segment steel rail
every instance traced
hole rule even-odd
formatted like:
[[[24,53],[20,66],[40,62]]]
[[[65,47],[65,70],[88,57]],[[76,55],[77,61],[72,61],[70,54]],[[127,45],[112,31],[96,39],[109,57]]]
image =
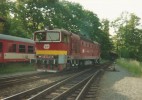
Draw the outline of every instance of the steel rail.
[[[91,69],[84,71],[83,71],[76,74],[70,77],[68,77],[63,80],[56,81],[50,84],[45,85],[32,89],[19,93],[5,98],[2,100],[18,100],[22,98],[23,100],[23,98],[27,98],[27,94],[29,96],[30,94],[31,97],[27,100],[32,100],[32,97],[34,100],[35,97],[39,95],[45,91],[46,93],[46,90],[47,90],[51,88],[52,91],[52,87],[54,87],[56,85],[62,83],[60,82],[64,82],[78,76],[90,70]],[[43,89],[46,89],[44,88],[48,88],[45,90],[43,91]],[[42,92],[38,92],[41,91],[42,91]]]
[[[60,82],[59,82],[56,84],[42,91],[28,99],[29,100],[37,100],[41,98],[44,94],[47,94],[51,92],[57,88],[58,87],[64,84],[68,81],[84,73],[90,71],[88,70],[92,70],[90,69],[83,71],[72,76]]]
[[[98,71],[93,75],[92,76],[88,82],[87,82],[81,91],[78,95],[75,100],[82,100],[84,96],[85,95],[87,90],[91,84],[94,80],[97,75],[103,70],[101,69]]]
[[[93,74],[90,75],[86,78],[72,87],[58,96],[52,99],[53,100],[58,100],[65,99],[67,96],[78,88],[84,85],[89,79],[92,75]]]

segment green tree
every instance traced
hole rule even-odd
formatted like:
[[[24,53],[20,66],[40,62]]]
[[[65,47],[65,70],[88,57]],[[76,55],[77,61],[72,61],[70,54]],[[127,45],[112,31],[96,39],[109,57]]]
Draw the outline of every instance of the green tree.
[[[131,14],[127,13],[122,13],[121,18],[120,17],[118,21],[118,19],[113,22],[117,29],[117,49],[119,53],[122,57],[133,58],[133,59],[142,60],[141,54],[141,50],[140,50],[142,42],[141,39],[142,41],[142,36],[141,34],[142,30],[140,29],[139,28],[140,22],[140,18],[135,15],[136,14],[130,13]]]
[[[15,2],[6,2],[8,9],[6,8],[8,10],[4,10],[7,12],[5,16],[9,16],[7,18],[8,26],[10,27],[7,27],[8,32],[4,32],[7,34],[9,34],[22,37],[27,37],[31,38],[33,34],[33,32],[39,30],[43,30],[46,26],[58,28],[62,28],[77,34],[80,34],[86,36],[86,38],[90,38],[91,40],[96,41],[100,43],[103,51],[103,55],[106,52],[110,51],[112,45],[109,37],[109,21],[105,20],[101,23],[97,15],[90,11],[86,10],[84,10],[82,6],[80,4],[68,2],[69,1],[51,0],[18,0]]]
[[[109,53],[112,51],[113,47],[112,40],[111,42],[109,31],[109,27],[110,27],[109,23],[110,23],[107,19],[103,19],[101,23],[102,23],[101,28],[102,32],[101,41],[101,45],[102,49],[101,47],[102,52],[102,56],[105,58],[109,58]]]

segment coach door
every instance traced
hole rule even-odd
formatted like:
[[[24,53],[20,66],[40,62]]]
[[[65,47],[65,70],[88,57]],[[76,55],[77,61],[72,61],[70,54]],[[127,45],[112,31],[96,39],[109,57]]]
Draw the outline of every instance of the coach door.
[[[3,59],[3,44],[4,43],[0,42],[0,63]]]

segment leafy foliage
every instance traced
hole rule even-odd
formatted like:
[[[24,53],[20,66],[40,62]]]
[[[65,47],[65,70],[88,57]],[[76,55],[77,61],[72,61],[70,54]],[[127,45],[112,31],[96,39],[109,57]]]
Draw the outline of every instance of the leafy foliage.
[[[109,58],[109,52],[112,51],[113,47],[112,44],[113,46],[113,44],[110,38],[109,33],[109,25],[110,27],[109,22],[107,19],[103,19],[102,22],[101,31],[102,29],[101,35],[101,39],[102,49],[101,47],[102,53],[102,57],[105,58]]]
[[[61,28],[65,29],[74,33],[82,35],[87,37],[94,41],[96,41],[100,43],[103,50],[103,54],[110,51],[112,47],[112,43],[109,39],[109,22],[105,21],[103,26],[97,16],[97,15],[90,11],[86,10],[84,10],[82,6],[80,4],[68,2],[69,1],[49,0],[18,0],[15,2],[9,2],[5,0],[4,1],[1,5],[6,8],[4,8],[1,13],[2,14],[6,14],[4,15],[7,21],[6,25],[6,29],[4,33],[17,36],[24,37],[32,38],[33,32],[37,30],[41,30],[48,26],[48,27]]]
[[[121,16],[121,18],[119,18],[113,22],[113,25],[118,26],[116,27],[117,29],[117,50],[122,57],[131,58],[138,60],[142,60],[142,53],[141,49],[142,43],[142,29],[139,29],[140,22],[140,18],[135,15],[136,14],[130,13],[132,14],[127,13],[123,13]]]

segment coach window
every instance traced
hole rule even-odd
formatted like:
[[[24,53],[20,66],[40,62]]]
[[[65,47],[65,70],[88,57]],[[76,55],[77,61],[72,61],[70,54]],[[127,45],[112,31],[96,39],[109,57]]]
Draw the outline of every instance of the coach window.
[[[26,51],[25,45],[19,45],[19,52],[21,53],[25,53]]]
[[[34,51],[34,47],[32,46],[28,46],[28,53],[33,53]]]
[[[8,52],[16,52],[16,44],[10,44],[8,50]]]
[[[2,43],[0,41],[0,52],[2,52]]]

